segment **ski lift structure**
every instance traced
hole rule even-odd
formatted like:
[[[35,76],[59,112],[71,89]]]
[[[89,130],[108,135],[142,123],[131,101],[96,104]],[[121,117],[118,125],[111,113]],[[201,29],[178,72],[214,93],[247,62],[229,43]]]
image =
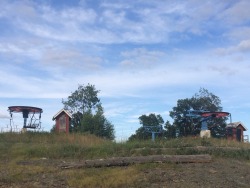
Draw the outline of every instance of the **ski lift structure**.
[[[162,133],[163,131],[162,125],[157,125],[159,126],[143,126],[145,132],[151,133],[152,137],[152,141],[155,141],[155,135],[158,134]]]
[[[201,129],[200,136],[203,137],[210,137],[211,135],[210,130],[208,130],[207,121],[213,118],[217,118],[230,117],[230,123],[232,122],[231,115],[229,112],[225,112],[215,111],[215,112],[200,110],[188,110],[188,112],[185,116],[192,118],[200,118],[201,124]]]
[[[14,124],[13,117],[13,113],[22,113],[24,121],[23,122],[23,129],[28,129],[26,128],[33,129],[40,129],[41,127],[41,115],[43,111],[41,108],[28,106],[10,106],[9,105],[8,110],[10,114],[10,126],[13,126]]]

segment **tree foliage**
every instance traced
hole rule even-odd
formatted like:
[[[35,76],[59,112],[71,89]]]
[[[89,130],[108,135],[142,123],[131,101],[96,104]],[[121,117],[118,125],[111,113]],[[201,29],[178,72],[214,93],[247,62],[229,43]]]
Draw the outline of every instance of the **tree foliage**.
[[[145,126],[157,127],[155,128],[158,129],[158,126],[163,126],[161,125],[165,122],[164,121],[161,115],[156,115],[153,113],[152,113],[148,115],[142,115],[138,118],[140,123],[142,126],[136,130],[136,133],[130,136],[129,139],[129,140],[138,139],[148,139],[152,136],[150,132],[146,131]]]
[[[164,136],[167,138],[175,138],[176,136],[176,127],[168,121],[166,121],[164,128]]]
[[[67,110],[68,110],[73,114],[79,112],[82,114],[85,112],[94,108],[98,105],[100,104],[100,100],[98,97],[99,90],[96,90],[95,86],[93,85],[88,84],[87,86],[81,85],[79,85],[77,90],[71,93],[71,94],[66,101],[62,100],[62,102]]]
[[[93,113],[89,110],[83,114],[82,119],[81,128],[81,132],[87,132],[91,134],[94,134],[98,136],[113,140],[114,138],[114,128],[112,124],[105,118],[103,109],[101,105],[98,105],[95,113]]]
[[[173,119],[174,120],[173,125],[180,137],[181,136],[194,135],[199,134],[201,126],[201,123],[200,118],[191,118],[186,116],[189,110],[193,109],[194,110],[199,110],[215,112],[216,111],[222,111],[221,102],[220,98],[207,90],[203,88],[201,88],[198,93],[196,93],[193,97],[184,99],[179,99],[177,102],[177,106],[173,107],[173,111],[170,111],[170,115]],[[208,125],[208,127],[211,131],[211,135],[214,137],[223,137],[225,132],[226,120],[228,118],[214,118],[207,121]]]
[[[164,122],[163,117],[162,119],[161,115],[156,115],[153,113],[149,114],[148,116],[146,115],[141,115],[139,118],[140,124],[144,126],[158,126],[163,124]]]
[[[91,134],[94,134],[98,136],[110,139],[114,139],[114,127],[111,122],[108,121],[104,115],[104,111],[99,98],[98,97],[99,90],[96,90],[95,86],[88,84],[87,86],[79,85],[77,90],[72,93],[68,96],[67,100],[62,100],[65,109],[69,110],[72,114],[72,118],[70,130],[72,132],[87,132]]]

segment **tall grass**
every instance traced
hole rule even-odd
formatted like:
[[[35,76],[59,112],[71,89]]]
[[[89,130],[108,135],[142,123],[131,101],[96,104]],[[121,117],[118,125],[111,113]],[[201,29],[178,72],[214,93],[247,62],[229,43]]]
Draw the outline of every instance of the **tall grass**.
[[[64,162],[79,161],[89,159],[106,158],[120,156],[136,156],[156,154],[176,154],[180,155],[187,154],[210,154],[215,158],[231,158],[243,160],[250,160],[250,144],[229,141],[218,139],[205,139],[189,137],[166,140],[157,140],[153,143],[151,140],[135,141],[118,143],[96,137],[96,136],[84,134],[56,134],[33,132],[27,132],[22,134],[12,133],[0,133],[0,184],[4,187],[37,187],[35,183],[40,182],[41,187],[64,187],[68,185],[71,187],[146,187],[150,184],[156,182],[162,178],[162,176],[144,176],[149,169],[157,170],[164,166],[164,168],[171,166],[176,169],[177,164],[143,164],[126,167],[106,168],[89,168],[62,170],[57,167]],[[57,182],[57,186],[53,186],[53,182]],[[145,177],[150,177],[146,181]]]
[[[205,153],[220,157],[242,158],[249,160],[250,158],[250,144],[229,141],[222,139],[212,139],[214,138],[207,139],[188,137],[167,140],[165,139],[157,140],[153,143],[151,140],[137,141],[118,143],[96,137],[96,136],[84,134],[54,134],[43,132],[28,132],[23,134],[13,133],[0,133],[0,151],[1,153],[0,158],[5,158],[6,156],[14,158],[33,159],[38,158],[61,159],[89,159],[104,158],[120,156],[135,156],[139,155],[162,154],[203,154]],[[197,147],[202,147],[200,146],[208,148],[203,150],[198,150]],[[232,149],[226,149],[228,148],[234,148]]]

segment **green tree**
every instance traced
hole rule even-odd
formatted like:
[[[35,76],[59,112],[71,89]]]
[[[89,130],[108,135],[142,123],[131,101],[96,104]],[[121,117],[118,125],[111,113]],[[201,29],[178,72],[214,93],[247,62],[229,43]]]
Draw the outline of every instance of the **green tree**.
[[[107,138],[112,140],[115,138],[114,133],[114,127],[112,123],[108,121],[104,115],[104,111],[99,98],[98,97],[99,90],[96,90],[95,86],[88,84],[87,86],[79,85],[77,90],[72,93],[66,100],[62,100],[65,109],[69,110],[72,114],[72,119],[71,124],[72,124],[70,128],[71,132],[89,132],[90,134],[94,134],[101,137]]]
[[[105,118],[103,109],[101,105],[98,105],[95,113],[92,113],[90,110],[83,114],[82,119],[81,128],[81,132],[88,132],[91,134],[98,135],[96,136],[102,137],[113,140],[115,138],[114,133],[114,127],[111,122],[110,122]]]
[[[201,126],[201,119],[199,118],[191,118],[186,116],[189,110],[193,109],[194,110],[199,110],[215,112],[216,111],[222,111],[221,102],[220,98],[207,90],[203,88],[201,88],[198,93],[195,94],[192,98],[180,99],[177,101],[177,105],[175,108],[174,106],[172,111],[170,111],[170,115],[173,119],[174,120],[173,124],[175,127],[177,132],[179,132],[179,136],[181,136],[194,135],[199,134]],[[208,127],[211,131],[211,135],[214,137],[223,137],[225,133],[225,129],[226,123],[227,118],[213,118],[207,121],[208,125]]]
[[[128,140],[130,141],[133,140],[139,140],[150,139],[151,137],[151,133],[150,133],[146,131],[145,130],[143,126],[139,127],[136,131],[134,135],[133,133],[129,138]]]
[[[138,139],[148,139],[152,136],[150,132],[145,129],[145,126],[148,126],[155,127],[155,131],[159,131],[159,127],[164,123],[163,117],[162,119],[161,115],[156,115],[153,113],[152,113],[147,116],[148,115],[142,115],[139,117],[139,121],[142,126],[136,130],[136,133],[130,136],[129,139],[129,140]]]
[[[87,86],[81,85],[79,85],[77,90],[70,94],[72,95],[68,96],[67,100],[62,100],[63,105],[64,103],[64,108],[70,111],[73,115],[73,121],[75,129],[80,129],[77,127],[81,126],[81,123],[82,115],[86,112],[90,110],[92,111],[98,104],[102,104],[100,103],[100,99],[98,97],[99,90],[96,90],[95,86],[93,85],[88,84]]]
[[[168,121],[166,121],[164,128],[165,129],[164,132],[164,136],[167,138],[175,138],[176,136],[176,127],[173,125]]]
[[[163,124],[164,122],[163,117],[162,119],[161,115],[156,115],[153,113],[149,114],[148,116],[146,115],[141,115],[139,118],[140,124],[142,124],[142,126],[158,126]]]

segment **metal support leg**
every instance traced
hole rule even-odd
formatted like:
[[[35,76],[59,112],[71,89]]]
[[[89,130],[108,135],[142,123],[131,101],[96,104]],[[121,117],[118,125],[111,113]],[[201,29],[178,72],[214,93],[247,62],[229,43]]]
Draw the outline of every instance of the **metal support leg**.
[[[152,141],[155,141],[155,132],[152,132]]]

